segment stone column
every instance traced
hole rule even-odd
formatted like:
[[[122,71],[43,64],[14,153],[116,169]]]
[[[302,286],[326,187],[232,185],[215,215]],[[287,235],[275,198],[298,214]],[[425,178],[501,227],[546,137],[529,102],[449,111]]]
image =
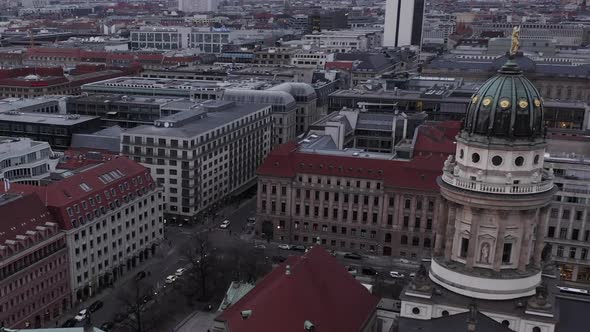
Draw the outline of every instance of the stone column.
[[[445,260],[450,260],[452,256],[453,244],[455,233],[456,216],[458,205],[454,203],[448,202],[448,218],[446,230],[445,241],[445,247],[444,252]]]
[[[520,246],[520,250],[518,258],[518,271],[524,272],[528,263],[529,254],[529,247],[532,235],[531,224],[534,221],[536,213],[535,211],[520,211],[520,215],[521,219],[525,221],[523,227]]]
[[[448,205],[444,198],[439,202],[438,211],[438,215],[439,217],[437,221],[437,225],[435,235],[435,246],[434,255],[439,256],[443,254],[443,250],[445,239],[446,230],[449,216]]]
[[[544,241],[544,236],[548,221],[550,208],[547,206],[540,209],[538,216],[537,225],[537,230],[535,242],[534,254],[533,259],[533,263],[536,268],[541,268],[542,260],[542,252],[545,244]]]
[[[483,209],[477,208],[470,208],[471,218],[470,234],[469,245],[466,260],[466,265],[467,269],[473,269],[475,261],[477,245],[477,241],[479,233],[478,229],[482,216]]]
[[[496,244],[494,252],[493,270],[499,273],[502,260],[503,248],[504,244],[505,228],[505,222],[508,216],[507,211],[498,210],[496,218],[498,226],[496,240]]]

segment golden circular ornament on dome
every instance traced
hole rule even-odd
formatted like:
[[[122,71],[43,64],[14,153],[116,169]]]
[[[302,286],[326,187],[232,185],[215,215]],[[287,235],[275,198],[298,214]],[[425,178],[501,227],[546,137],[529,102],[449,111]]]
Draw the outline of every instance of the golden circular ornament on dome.
[[[524,109],[528,107],[529,104],[528,103],[526,100],[523,100],[519,101],[519,106]]]
[[[472,97],[472,103],[474,103],[475,104],[478,100],[479,99],[477,95],[476,95]]]
[[[484,98],[482,102],[483,106],[488,106],[492,103],[492,99],[489,97],[485,97],[487,98]]]
[[[500,101],[500,107],[505,109],[510,107],[511,104],[509,100],[505,99],[504,99]]]
[[[539,99],[535,99],[534,101],[534,105],[537,107],[540,107],[541,105],[541,101]]]

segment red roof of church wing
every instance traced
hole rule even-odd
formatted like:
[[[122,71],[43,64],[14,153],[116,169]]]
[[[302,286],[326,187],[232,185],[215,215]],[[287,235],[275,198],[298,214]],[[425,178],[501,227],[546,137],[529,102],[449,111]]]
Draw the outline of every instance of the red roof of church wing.
[[[352,276],[346,270],[336,259],[319,246],[315,246],[302,257],[291,256],[286,262],[272,271],[247,294],[215,319],[226,322],[230,332],[263,332],[268,331],[297,332],[304,331],[303,326],[307,319],[322,331],[355,332],[361,331],[375,313],[379,299],[373,295]],[[243,310],[252,310],[251,316],[245,320],[240,315]],[[286,274],[286,266],[290,265],[290,275]]]
[[[460,129],[460,122],[451,121],[442,123],[419,126],[414,152],[414,157],[410,160],[391,160],[362,157],[362,153],[358,156],[325,154],[299,151],[299,145],[294,142],[283,144],[271,152],[257,171],[258,175],[265,176],[288,177],[294,177],[298,174],[313,174],[364,179],[382,180],[386,186],[421,190],[438,191],[436,178],[441,175],[444,162],[448,155],[455,152],[454,138]]]
[[[25,235],[28,230],[34,231],[37,226],[42,226],[47,222],[56,222],[36,193],[30,193],[18,198],[12,200],[0,205],[0,244],[4,244],[6,240],[15,240],[17,235]]]
[[[104,206],[106,210],[110,209],[109,203],[119,200],[121,204],[124,196],[137,193],[143,186],[148,190],[154,189],[155,185],[148,170],[143,166],[125,157],[119,157],[95,166],[89,166],[87,169],[45,186],[37,186],[18,184],[11,184],[10,192],[17,193],[36,193],[48,207],[63,229],[70,229],[74,227],[72,220],[79,220],[80,217],[84,218],[88,212],[94,217],[94,210]],[[99,177],[110,172],[119,170],[121,174],[118,178],[112,177],[112,181],[104,183]],[[119,185],[128,183],[129,189],[124,186],[121,192]],[[87,209],[83,209],[82,201],[86,201]],[[79,213],[73,208],[76,203],[79,207]],[[95,201],[94,207],[90,203],[90,197]],[[72,209],[73,215],[69,215],[68,208]],[[115,195],[111,195],[111,189],[115,189]],[[103,193],[109,190],[109,198]],[[100,202],[95,199],[100,196]],[[139,176],[141,180],[141,185],[138,180]]]

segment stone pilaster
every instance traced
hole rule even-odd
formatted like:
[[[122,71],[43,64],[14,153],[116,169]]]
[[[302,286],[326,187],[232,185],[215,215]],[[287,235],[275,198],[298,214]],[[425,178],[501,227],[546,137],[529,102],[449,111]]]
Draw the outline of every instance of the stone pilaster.
[[[504,243],[505,229],[505,225],[508,214],[506,211],[497,211],[497,221],[498,229],[496,239],[496,244],[494,253],[493,270],[499,272],[501,267],[503,250]]]
[[[547,225],[549,214],[550,208],[547,206],[540,209],[538,216],[539,219],[537,223],[537,229],[533,259],[533,263],[536,268],[541,268],[542,260],[542,252],[545,244],[544,241],[544,236]]]
[[[479,226],[482,216],[483,209],[475,208],[470,208],[471,217],[471,221],[470,234],[469,245],[466,260],[466,267],[472,270],[475,262],[477,243],[479,232]]]
[[[448,202],[448,218],[446,231],[444,255],[446,260],[450,260],[452,256],[453,244],[455,234],[456,214],[458,206],[457,204],[452,203]]]
[[[531,224],[535,217],[535,211],[520,211],[521,220],[525,220],[523,227],[519,253],[518,260],[518,271],[523,272],[526,270],[526,266],[528,263],[529,252],[529,248],[531,237]]]
[[[439,202],[438,211],[438,215],[439,215],[435,238],[435,248],[434,253],[437,257],[443,254],[445,240],[446,231],[449,215],[448,203],[443,199]]]

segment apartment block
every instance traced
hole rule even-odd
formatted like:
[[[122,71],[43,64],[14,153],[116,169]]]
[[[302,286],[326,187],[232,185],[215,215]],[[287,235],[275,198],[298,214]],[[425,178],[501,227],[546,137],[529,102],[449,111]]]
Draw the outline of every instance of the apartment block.
[[[163,187],[167,198],[166,215],[170,221],[184,222],[198,220],[201,213],[216,207],[219,203],[255,183],[255,172],[271,148],[271,106],[258,104],[239,104],[229,101],[209,101],[201,104],[198,109],[178,113],[155,121],[153,125],[135,127],[122,134],[122,153],[148,167],[159,185]]]
[[[163,237],[163,212],[164,200],[161,189],[156,185],[147,168],[127,158],[113,155],[106,158],[97,158],[78,168],[73,169],[69,166],[76,166],[79,160],[68,160],[66,165],[60,165],[69,171],[54,174],[53,180],[44,186],[15,185],[11,187],[10,192],[36,193],[44,200],[49,210],[65,234],[68,248],[71,294],[75,301],[83,300],[94,295],[97,291],[108,286],[126,272],[139,265],[154,254],[158,243]]]

